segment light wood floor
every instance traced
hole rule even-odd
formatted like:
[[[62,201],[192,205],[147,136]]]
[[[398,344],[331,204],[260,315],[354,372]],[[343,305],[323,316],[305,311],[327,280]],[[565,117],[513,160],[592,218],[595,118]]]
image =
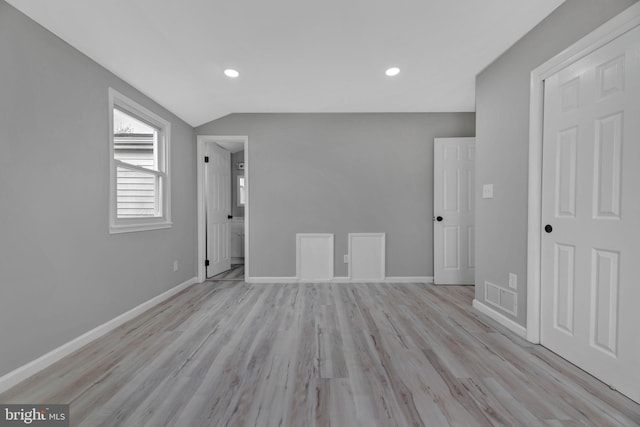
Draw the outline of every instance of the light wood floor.
[[[627,426],[640,425],[640,407],[542,347],[528,344],[472,310],[473,287],[436,287],[426,284],[250,284],[228,281],[195,285],[0,396],[0,403],[71,403],[71,425],[94,426],[388,426]]]
[[[235,264],[231,266],[231,269],[214,276],[207,280],[244,280],[245,275],[245,271],[244,264]]]

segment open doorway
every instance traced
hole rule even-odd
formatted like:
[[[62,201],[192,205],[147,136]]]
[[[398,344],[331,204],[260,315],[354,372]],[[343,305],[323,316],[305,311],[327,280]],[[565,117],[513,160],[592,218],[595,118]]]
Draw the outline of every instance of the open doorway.
[[[248,227],[249,187],[247,153],[248,140],[247,136],[224,136],[206,135],[197,137],[198,175],[198,277],[199,281],[210,280],[245,280],[248,269]]]

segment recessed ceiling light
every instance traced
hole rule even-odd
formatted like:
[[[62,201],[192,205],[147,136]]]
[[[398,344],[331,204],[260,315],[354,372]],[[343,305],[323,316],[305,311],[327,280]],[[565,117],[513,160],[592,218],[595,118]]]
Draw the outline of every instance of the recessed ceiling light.
[[[239,72],[237,70],[228,68],[230,69],[224,69],[224,74],[228,77],[232,78],[236,78],[239,76]]]
[[[386,75],[392,77],[390,76],[395,76],[399,74],[400,73],[400,69],[397,67],[390,67],[392,68],[388,68],[385,72]]]

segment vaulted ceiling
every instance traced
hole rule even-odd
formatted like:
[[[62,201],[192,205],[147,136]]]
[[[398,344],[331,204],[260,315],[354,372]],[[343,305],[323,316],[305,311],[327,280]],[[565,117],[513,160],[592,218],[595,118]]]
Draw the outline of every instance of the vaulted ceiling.
[[[182,0],[7,0],[14,6],[82,52],[194,126],[235,112],[415,112],[474,111],[474,76],[561,4],[563,0]],[[233,79],[222,74],[225,68],[235,68],[241,75]],[[402,70],[396,77],[387,77],[384,72],[394,65]]]

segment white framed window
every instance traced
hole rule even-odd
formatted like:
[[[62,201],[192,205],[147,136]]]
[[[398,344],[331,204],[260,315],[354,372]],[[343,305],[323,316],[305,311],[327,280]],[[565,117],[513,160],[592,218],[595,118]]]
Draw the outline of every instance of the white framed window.
[[[246,202],[246,195],[245,191],[246,188],[245,183],[245,179],[244,175],[237,175],[237,193],[236,191],[237,199],[237,206],[240,207],[244,207]]]
[[[170,123],[149,110],[109,87],[110,199],[109,203],[110,233],[119,233],[158,229],[171,227],[169,158],[170,148]]]

